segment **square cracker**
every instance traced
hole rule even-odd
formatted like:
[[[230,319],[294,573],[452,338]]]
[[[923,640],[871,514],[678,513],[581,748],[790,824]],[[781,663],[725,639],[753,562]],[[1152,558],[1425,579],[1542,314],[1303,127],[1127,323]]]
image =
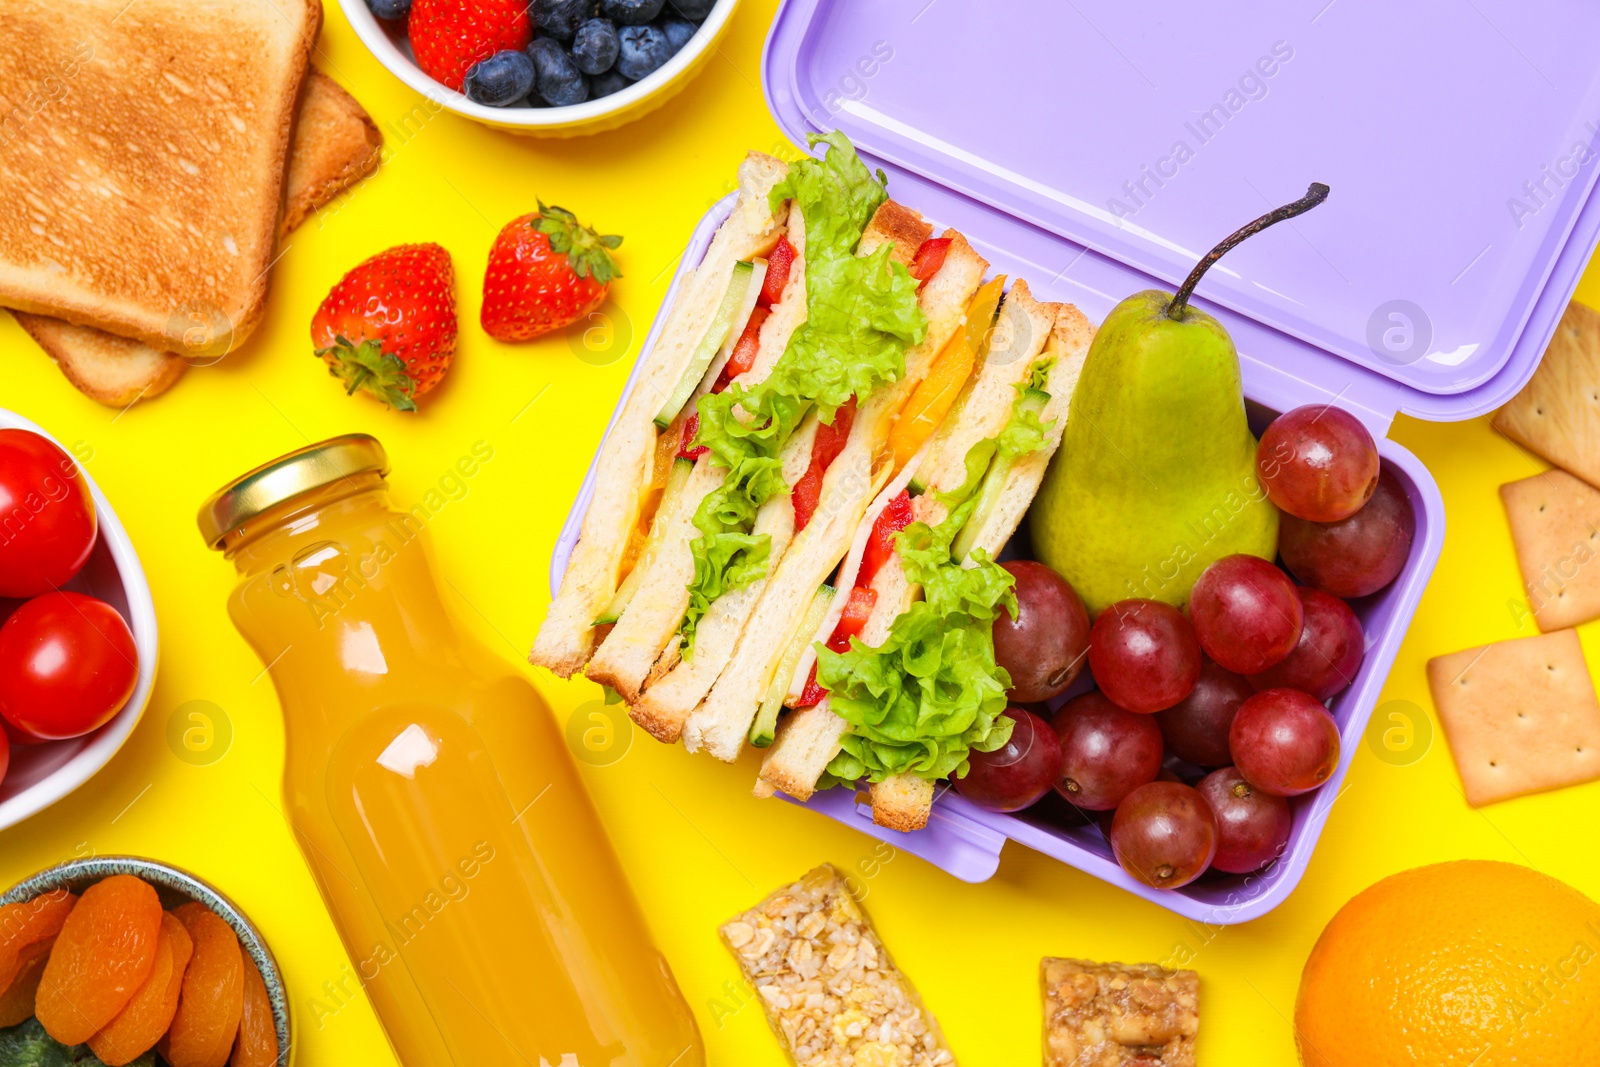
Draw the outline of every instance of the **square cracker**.
[[[1600,313],[1574,301],[1567,308],[1538,367],[1528,384],[1494,416],[1492,425],[1507,436],[1547,460],[1600,487]]]
[[[1539,629],[1546,634],[1600,617],[1600,491],[1559,468],[1499,487],[1526,590]]]
[[[1570,629],[1534,637],[1515,639],[1437,657],[1427,664],[1430,688],[1469,803],[1475,807],[1514,797],[1600,779],[1600,708],[1576,632]]]

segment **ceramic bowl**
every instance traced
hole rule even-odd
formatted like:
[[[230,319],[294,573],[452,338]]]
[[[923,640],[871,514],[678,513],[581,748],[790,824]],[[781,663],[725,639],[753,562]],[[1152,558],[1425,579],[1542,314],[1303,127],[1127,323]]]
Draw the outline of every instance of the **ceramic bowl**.
[[[108,724],[83,737],[32,745],[12,744],[9,768],[0,783],[0,830],[9,827],[53,804],[89,780],[122,747],[142,715],[151,695],[158,660],[157,624],[150,587],[132,543],[106,497],[85,468],[79,466],[91,490],[96,509],[99,534],[89,561],[64,588],[100,598],[118,610],[131,628],[140,664],[135,689],[127,703]],[[28,420],[0,408],[0,428],[21,428],[43,435],[71,454],[72,450]]]
[[[0,896],[0,905],[23,902],[38,895],[63,888],[79,894],[95,883],[111,875],[126,874],[140,877],[156,889],[164,908],[169,910],[187,902],[199,902],[221,917],[237,934],[242,948],[256,965],[266,988],[277,1029],[279,1052],[277,1067],[288,1067],[293,1059],[293,1028],[286,990],[280,970],[262,935],[238,907],[207,882],[175,866],[153,860],[127,856],[105,856],[72,860],[44,870],[22,881]]]
[[[431,78],[415,62],[403,23],[376,19],[364,0],[340,0],[341,8],[357,35],[383,66],[412,89],[445,110],[491,126],[531,136],[568,137],[614,129],[650,113],[678,93],[709,59],[727,26],[739,0],[720,0],[688,43],[661,68],[613,95],[565,107],[490,107],[472,101]]]

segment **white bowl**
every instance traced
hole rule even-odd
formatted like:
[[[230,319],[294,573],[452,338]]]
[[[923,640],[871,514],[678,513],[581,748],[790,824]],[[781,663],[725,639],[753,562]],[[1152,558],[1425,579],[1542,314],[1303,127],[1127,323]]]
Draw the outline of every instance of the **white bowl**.
[[[131,627],[138,658],[138,675],[133,695],[111,721],[94,732],[78,738],[32,745],[11,745],[9,768],[0,784],[0,829],[7,828],[50,806],[85,783],[106,764],[127,740],[143,713],[152,693],[158,657],[157,624],[150,587],[131,541],[99,486],[80,465],[95,502],[99,532],[95,546],[83,569],[63,588],[101,598],[119,611]],[[40,434],[69,452],[60,442],[31,421],[0,408],[0,428],[20,428]]]
[[[647,114],[675,95],[706,62],[727,26],[739,0],[719,0],[691,40],[662,67],[615,94],[565,107],[492,107],[480,104],[434,80],[417,65],[402,23],[377,20],[364,0],[340,0],[341,8],[356,33],[381,64],[412,89],[444,109],[485,124],[533,136],[567,137],[610,130]]]

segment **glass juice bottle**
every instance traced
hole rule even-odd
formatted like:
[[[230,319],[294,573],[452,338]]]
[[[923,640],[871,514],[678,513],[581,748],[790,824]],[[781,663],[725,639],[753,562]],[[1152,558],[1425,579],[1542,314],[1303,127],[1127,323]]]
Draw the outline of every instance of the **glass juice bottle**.
[[[459,629],[439,592],[418,516],[390,507],[386,489],[387,458],[375,438],[352,434],[298,450],[241,477],[212,496],[200,513],[201,532],[238,568],[229,614],[271,672],[286,723],[285,811],[346,949],[404,1067],[704,1067],[704,1052],[693,1018],[652,939],[550,711],[519,670]]]

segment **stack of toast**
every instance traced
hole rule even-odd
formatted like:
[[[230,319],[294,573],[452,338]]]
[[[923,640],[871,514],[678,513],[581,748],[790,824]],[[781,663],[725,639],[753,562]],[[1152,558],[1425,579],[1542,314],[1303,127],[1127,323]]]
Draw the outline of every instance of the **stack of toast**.
[[[564,677],[580,670],[627,701],[635,722],[659,739],[731,761],[750,745],[766,750],[755,792],[805,798],[836,779],[868,782],[876,822],[901,830],[925,825],[938,781],[964,765],[967,752],[1003,744],[1004,673],[994,663],[988,629],[1009,580],[992,560],[1019,525],[1058,446],[1094,327],[1075,306],[1035,301],[1025,281],[984,280],[989,266],[960,232],[935,230],[919,213],[890,199],[837,133],[825,157],[790,165],[753,153],[741,167],[737,202],[698,266],[684,275],[662,329],[601,449],[582,531],[530,658]],[[921,652],[935,635],[943,642],[942,658]]]
[[[82,393],[116,407],[162,393],[191,362],[213,362],[244,342],[262,317],[270,272],[282,236],[377,166],[382,141],[376,127],[354,98],[308,63],[322,19],[319,0],[138,0],[10,0],[0,12],[0,199],[19,208],[0,217],[0,300]]]

